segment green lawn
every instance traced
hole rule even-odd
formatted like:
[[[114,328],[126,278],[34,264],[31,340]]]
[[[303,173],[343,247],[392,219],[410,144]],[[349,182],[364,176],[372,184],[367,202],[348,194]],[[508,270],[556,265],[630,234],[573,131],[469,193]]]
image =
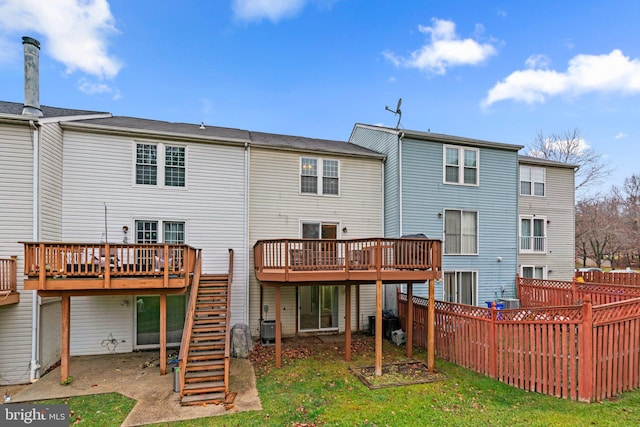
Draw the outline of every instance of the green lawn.
[[[285,345],[282,369],[273,368],[273,347],[266,348],[260,347],[254,354],[258,389],[264,410],[172,423],[171,426],[422,426],[430,425],[445,426],[619,426],[640,425],[640,391],[626,393],[613,400],[594,404],[585,404],[523,391],[436,359],[436,368],[447,376],[447,380],[424,384],[368,390],[349,370],[349,366],[361,366],[374,364],[373,344],[371,339],[362,340],[356,336],[354,340],[354,352],[351,363],[345,362],[339,344],[314,345],[310,340]],[[80,397],[69,401],[71,410],[78,414],[96,410],[113,413],[111,420],[130,407],[126,399],[110,405],[96,404],[92,401],[103,397]],[[405,349],[384,341],[384,363],[403,360]],[[91,418],[87,415],[82,420],[82,425],[105,425],[102,418]],[[416,349],[414,358],[426,361],[426,352]]]

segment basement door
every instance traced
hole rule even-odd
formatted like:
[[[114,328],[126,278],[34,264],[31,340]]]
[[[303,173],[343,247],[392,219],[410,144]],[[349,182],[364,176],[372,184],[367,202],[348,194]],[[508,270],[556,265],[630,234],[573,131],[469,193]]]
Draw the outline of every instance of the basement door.
[[[160,297],[153,295],[136,296],[135,313],[135,349],[158,348],[160,341],[159,331],[160,327]],[[173,221],[156,221],[140,220],[135,222],[135,239],[137,243],[159,243],[161,235],[164,242],[182,244],[185,240],[184,235],[185,223]],[[184,322],[186,315],[186,295],[167,295],[167,346],[179,346],[181,341]]]
[[[299,294],[298,318],[300,331],[334,330],[338,329],[338,286],[302,286],[298,288]],[[302,222],[302,237],[306,238],[337,239],[338,223]]]

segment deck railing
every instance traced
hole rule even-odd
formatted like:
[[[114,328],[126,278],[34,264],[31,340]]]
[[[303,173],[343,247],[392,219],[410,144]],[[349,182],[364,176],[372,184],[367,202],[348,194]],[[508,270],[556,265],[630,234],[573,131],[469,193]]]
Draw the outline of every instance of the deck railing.
[[[441,267],[441,242],[437,240],[412,238],[372,238],[368,239],[338,240],[310,239],[294,239],[260,240],[254,245],[255,267],[257,273],[272,271],[297,272],[316,272],[342,270],[347,271],[376,270],[380,271],[403,270],[428,270],[439,271]]]
[[[0,259],[0,298],[4,295],[17,292],[17,256],[13,256],[10,258],[4,258]]]
[[[81,289],[85,286],[109,289],[113,285],[134,288],[138,285],[144,287],[186,287],[189,283],[189,276],[194,272],[196,249],[184,244],[131,244],[85,243],[25,242],[25,289],[47,290],[52,289]],[[123,284],[122,280],[139,279],[136,283]],[[83,281],[84,285],[77,285],[79,279],[92,279]],[[101,279],[102,285],[97,284],[96,279]]]

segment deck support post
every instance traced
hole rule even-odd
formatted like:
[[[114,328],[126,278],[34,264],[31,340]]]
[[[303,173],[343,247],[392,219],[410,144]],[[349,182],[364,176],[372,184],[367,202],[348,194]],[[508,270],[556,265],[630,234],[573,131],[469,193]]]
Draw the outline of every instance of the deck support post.
[[[382,327],[383,323],[382,318],[382,281],[379,277],[376,282],[376,306],[375,329],[375,376],[382,376],[382,333],[383,335]]]
[[[70,295],[63,295],[61,298],[61,307],[62,311],[61,316],[62,320],[61,331],[61,383],[65,383],[69,377],[70,343]]]
[[[413,354],[413,290],[412,283],[410,281],[407,285],[407,313],[406,336],[406,356],[410,358]]]
[[[350,362],[351,360],[351,287],[348,283],[345,287],[345,361]]]
[[[159,324],[160,332],[159,330],[160,340],[160,360],[159,362],[160,372],[161,376],[166,374],[167,352],[167,335],[166,337],[167,329],[167,294],[164,293],[160,295],[160,320]]]
[[[429,282],[429,290],[427,322],[427,330],[428,334],[427,349],[428,353],[427,358],[427,364],[429,372],[434,372],[435,368],[435,320],[435,279],[431,279]]]
[[[281,321],[281,289],[280,285],[276,285],[276,311],[275,338],[275,342],[276,350],[275,348],[276,365],[277,369],[281,367],[281,350],[282,352],[281,343],[281,327],[280,329]]]

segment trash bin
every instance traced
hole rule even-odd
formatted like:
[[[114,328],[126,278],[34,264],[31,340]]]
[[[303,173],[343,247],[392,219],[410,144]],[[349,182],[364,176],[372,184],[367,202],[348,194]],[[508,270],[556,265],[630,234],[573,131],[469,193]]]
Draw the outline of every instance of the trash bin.
[[[368,333],[370,336],[374,336],[375,334],[375,330],[376,316],[368,316],[369,322],[369,328]]]
[[[176,366],[172,368],[173,374],[174,374],[173,381],[173,391],[176,392],[180,392],[180,368]]]

